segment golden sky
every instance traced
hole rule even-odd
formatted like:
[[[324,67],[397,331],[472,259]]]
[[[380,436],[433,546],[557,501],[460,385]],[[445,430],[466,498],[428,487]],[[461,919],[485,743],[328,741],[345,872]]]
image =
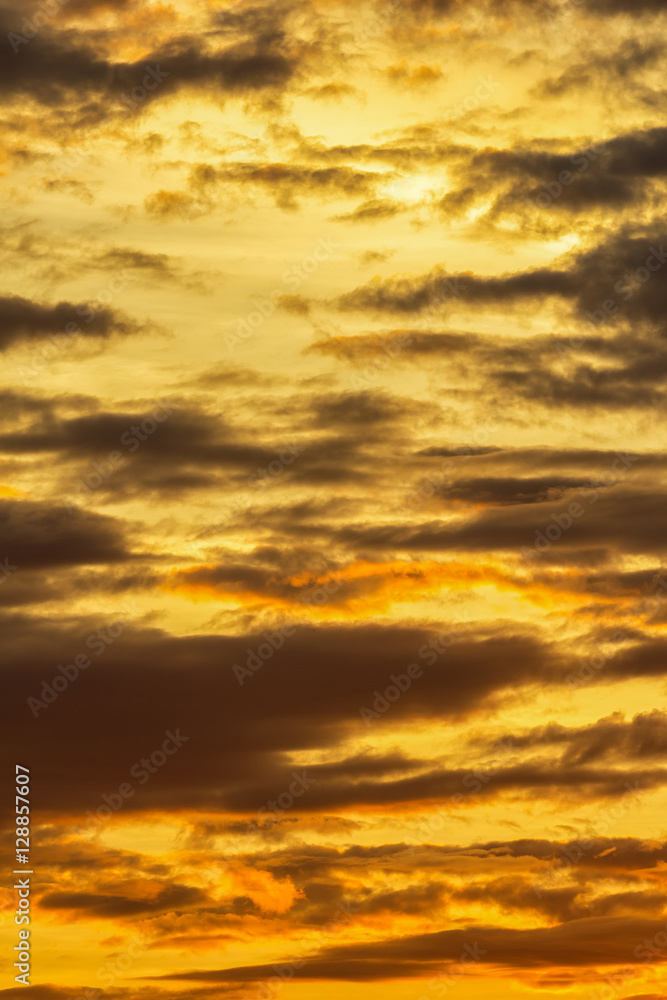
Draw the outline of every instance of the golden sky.
[[[7,695],[1,705],[9,780],[3,787],[6,887],[1,898],[3,997],[44,1000],[438,1000],[660,1000],[667,957],[667,713],[665,699],[667,600],[664,429],[667,285],[664,0],[184,0],[7,0],[0,10],[1,236],[0,610]],[[13,774],[15,763],[31,768],[31,986],[15,982]]]

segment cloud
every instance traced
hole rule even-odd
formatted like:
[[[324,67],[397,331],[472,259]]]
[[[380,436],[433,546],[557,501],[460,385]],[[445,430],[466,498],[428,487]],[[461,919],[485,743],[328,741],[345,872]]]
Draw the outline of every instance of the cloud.
[[[351,212],[338,215],[334,217],[336,221],[347,222],[364,222],[364,223],[392,218],[404,210],[404,207],[399,202],[389,199],[372,199],[361,204]]]
[[[253,812],[288,786],[297,763],[287,763],[282,755],[311,747],[333,747],[347,734],[364,737],[368,730],[359,714],[361,705],[373,706],[374,691],[386,689],[392,673],[404,674],[411,661],[422,665],[423,673],[385,718],[394,725],[409,719],[461,718],[506,696],[518,686],[556,681],[565,670],[553,648],[530,635],[470,632],[457,639],[430,669],[419,651],[438,635],[424,629],[384,628],[372,624],[354,627],[301,625],[286,637],[276,634],[274,654],[258,673],[240,686],[233,665],[245,665],[250,653],[268,641],[264,635],[174,637],[157,630],[127,627],[98,661],[35,721],[25,699],[40,696],[41,684],[57,673],[57,665],[86,650],[85,637],[109,621],[84,621],[59,628],[42,621],[38,638],[33,636],[26,617],[4,617],[5,640],[16,668],[11,718],[7,718],[8,738],[18,741],[29,724],[34,766],[40,766],[45,784],[40,808],[51,815],[89,810],[102,802],[101,795],[125,781],[131,765],[161,745],[165,729],[178,727],[190,739],[170,762],[168,775],[159,773],[125,804],[124,813],[158,809]],[[403,802],[442,794],[443,781],[452,793],[460,791],[463,773],[427,769],[422,775],[401,776],[401,770],[423,770],[422,765],[391,756],[376,761],[357,757],[335,769],[324,767],[318,781],[299,802],[303,810],[335,808],[337,803]],[[73,734],[55,761],[48,747],[64,726]],[[363,776],[369,768],[395,774],[391,781],[378,783]],[[219,704],[233,707],[222,736],[219,727]],[[612,774],[589,779],[603,784],[617,782]],[[548,787],[549,774],[535,772],[534,780]],[[507,775],[508,784],[520,785],[523,777]],[[160,685],[155,687],[155,665],[160,664]],[[196,706],[186,691],[198,690]],[[563,779],[574,789],[575,777]],[[92,561],[89,549],[82,558]],[[312,662],[321,664],[315,675]],[[73,564],[77,553],[66,556]]]
[[[613,80],[630,82],[637,87],[640,72],[657,64],[662,54],[659,47],[652,42],[644,43],[634,37],[622,40],[614,53],[590,53],[587,60],[571,67],[559,77],[545,80],[536,89],[538,94],[542,97],[558,96],[571,90],[583,87],[591,88]],[[599,3],[598,10],[605,8]],[[602,5],[606,0],[601,0]]]
[[[14,12],[4,9],[1,19],[4,34],[14,33],[14,51],[0,69],[0,91],[8,101],[33,100],[55,113],[79,107],[80,124],[99,124],[111,113],[120,116],[142,112],[152,103],[177,93],[194,91],[216,98],[234,95],[249,96],[265,93],[282,93],[297,74],[300,59],[299,42],[280,29],[262,33],[255,25],[240,26],[232,43],[216,51],[212,46],[202,47],[201,39],[192,35],[175,33],[135,62],[116,60],[105,54],[99,35],[78,29],[62,30],[56,22],[37,31],[29,38],[21,34],[25,12]],[[141,97],[132,96],[132,91],[141,91]]]
[[[550,499],[538,504],[523,504],[486,509],[478,515],[457,521],[424,521],[420,524],[386,523],[381,525],[345,526],[334,531],[334,539],[349,548],[394,552],[514,551],[518,556],[524,547],[534,547],[536,539],[559,517],[566,523],[567,502]],[[572,549],[603,548],[609,551],[651,555],[667,547],[667,535],[663,532],[659,513],[662,503],[660,492],[632,489],[622,484],[615,487],[597,487],[593,483],[576,496],[579,512],[550,545],[542,545],[542,552],[557,560],[560,552]],[[585,516],[595,504],[595,515]]]
[[[344,294],[337,300],[340,311],[367,310],[407,313],[417,312],[455,296],[464,296],[467,304],[502,304],[534,299],[542,299],[550,295],[571,297],[576,294],[578,286],[573,277],[567,272],[544,268],[538,268],[527,272],[488,278],[468,275],[450,274],[440,268],[434,268],[429,274],[419,278],[395,277],[383,281],[375,280],[371,283]]]
[[[54,305],[43,304],[13,295],[0,297],[0,350],[5,350],[17,344],[53,339],[56,345],[67,340],[74,334],[95,340],[108,340],[115,334],[131,334],[139,329],[137,324],[107,307],[94,306],[84,303],[77,305],[64,301]]]
[[[473,504],[506,505],[547,502],[560,499],[570,493],[590,485],[590,480],[554,476],[553,477],[497,478],[493,477],[457,480],[454,484],[438,487],[435,494],[445,500],[454,501],[462,501]]]
[[[254,189],[268,193],[278,207],[286,211],[297,210],[300,196],[328,201],[343,197],[362,196],[374,191],[381,178],[376,172],[348,166],[334,166],[314,167],[298,163],[264,162],[255,163],[227,161],[218,165],[199,163],[190,170],[187,192],[158,192],[146,200],[146,209],[153,213],[181,210],[205,211],[211,208],[214,200],[227,186],[235,186],[241,189]]]
[[[363,97],[363,93],[356,88],[348,84],[332,82],[327,84],[308,88],[305,92],[305,94],[315,100],[338,102],[340,100],[350,97],[356,98]]]
[[[666,676],[664,480],[667,466],[659,419],[667,399],[665,197],[667,144],[659,30],[665,19],[650,0],[535,0],[269,1],[70,0],[14,53],[9,40],[0,87],[6,110],[0,164],[13,204],[1,233],[6,295],[0,302],[0,347],[8,364],[0,442],[0,616],[8,697],[0,702],[3,740],[25,750],[39,801],[37,903],[61,945],[75,924],[78,952],[60,947],[32,992],[45,1000],[68,1000],[141,933],[147,953],[117,976],[108,1000],[242,1000],[307,945],[302,990],[374,994],[389,1000],[437,983],[467,954],[471,992],[584,993],[629,967],[634,977],[619,992],[657,991],[663,954],[646,966],[634,953],[667,927],[666,845],[651,837],[667,788],[667,714],[659,707]],[[235,364],[224,361],[224,329],[234,329],[269,271],[273,275],[302,273],[253,337],[236,336]],[[307,255],[334,218],[341,224],[339,253],[319,271]],[[44,9],[9,0],[0,27],[44,20]],[[178,754],[159,756],[167,731],[181,734]],[[11,805],[2,800],[9,846],[16,838]],[[30,386],[13,370],[15,358],[32,368]]]
[[[47,424],[42,420],[0,436],[0,450],[6,454],[29,455],[58,454],[62,470],[65,462],[71,463],[68,473],[61,474],[60,481],[64,496],[88,499],[93,488],[101,495],[131,496],[144,491],[166,491],[205,487],[214,483],[222,469],[231,469],[242,484],[248,486],[248,477],[256,467],[264,468],[285,449],[284,440],[262,446],[254,442],[247,433],[232,427],[215,413],[209,413],[195,405],[182,406],[174,396],[166,400],[138,401],[125,408],[119,405],[113,413],[105,410],[51,419]]]
[[[621,713],[617,713],[605,719],[581,728],[572,728],[553,723],[533,730],[526,734],[511,737],[513,746],[534,748],[550,745],[563,748],[563,761],[567,764],[585,765],[615,760],[635,761],[645,759],[659,759],[664,756],[667,745],[667,715],[655,708],[652,712],[638,713],[630,722],[626,722]]]
[[[195,887],[172,883],[161,887],[157,893],[147,898],[138,898],[124,896],[117,892],[112,895],[89,893],[55,891],[45,893],[40,900],[40,906],[47,910],[72,910],[80,917],[102,919],[138,916],[145,913],[164,913],[181,910],[205,903],[207,897],[203,891]]]
[[[324,947],[315,957],[308,958],[300,974],[305,980],[372,981],[432,976],[441,968],[443,961],[460,961],[462,954],[481,962],[517,969],[556,967],[612,966],[633,962],[634,944],[663,930],[664,922],[646,919],[605,917],[574,920],[562,925],[521,930],[495,927],[480,927],[443,931],[375,942]],[[242,980],[258,980],[272,975],[272,967],[257,965],[218,970],[175,973],[159,978],[195,981],[230,982]]]
[[[61,566],[112,564],[129,560],[131,555],[127,548],[120,523],[109,517],[28,500],[0,500],[0,521],[7,534],[6,546],[10,559],[20,569],[40,569]]]

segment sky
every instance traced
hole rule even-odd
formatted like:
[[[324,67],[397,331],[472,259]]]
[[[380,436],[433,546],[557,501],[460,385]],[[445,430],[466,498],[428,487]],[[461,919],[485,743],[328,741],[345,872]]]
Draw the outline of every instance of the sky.
[[[0,997],[15,1000],[439,1000],[660,1000],[667,957],[667,656],[667,530],[664,516],[667,245],[664,220],[667,150],[663,0],[182,0],[6,0],[0,11],[0,182],[2,186],[0,320],[0,617],[3,641],[3,889],[0,893]],[[16,980],[14,769],[30,774],[31,985]]]

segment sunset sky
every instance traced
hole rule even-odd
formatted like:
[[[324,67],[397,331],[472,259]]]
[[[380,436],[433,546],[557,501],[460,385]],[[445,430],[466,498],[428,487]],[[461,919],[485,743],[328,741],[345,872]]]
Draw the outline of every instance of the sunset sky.
[[[1,263],[0,608],[6,697],[2,698],[4,875],[0,904],[2,1000],[440,1000],[659,1000],[667,995],[667,565],[665,412],[667,363],[665,0],[107,0],[7,0],[0,10]],[[31,986],[14,982],[14,764],[31,768]]]

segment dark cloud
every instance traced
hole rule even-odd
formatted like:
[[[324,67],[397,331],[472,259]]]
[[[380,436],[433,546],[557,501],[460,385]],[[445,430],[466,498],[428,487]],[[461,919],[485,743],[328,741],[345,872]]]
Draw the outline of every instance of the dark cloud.
[[[428,358],[466,378],[472,396],[480,390],[514,396],[549,407],[622,409],[656,407],[665,399],[664,376],[667,369],[667,352],[663,340],[649,329],[643,337],[637,331],[603,332],[605,323],[621,323],[643,309],[640,302],[622,304],[636,293],[641,296],[645,290],[631,284],[626,270],[625,275],[597,292],[601,297],[607,291],[617,298],[598,300],[600,308],[605,302],[613,312],[609,315],[597,308],[584,311],[588,327],[571,336],[543,335],[513,339],[467,333],[411,331],[349,337],[333,337],[315,342],[310,349],[353,363],[360,363],[365,359],[384,367],[391,361],[392,365],[421,364]],[[638,320],[651,328],[657,324],[657,306],[651,306],[651,315]],[[655,285],[658,299],[663,292]]]
[[[422,666],[423,672],[388,713],[371,722],[378,726],[414,718],[459,718],[520,686],[558,680],[566,669],[551,647],[528,635],[476,634],[475,630],[456,639],[429,668],[425,644],[438,637],[427,630],[378,627],[300,626],[286,636],[268,627],[276,650],[256,672],[246,670],[254,650],[269,651],[267,635],[172,637],[159,631],[134,630],[128,627],[61,696],[35,719],[26,698],[39,697],[43,684],[57,674],[57,666],[86,650],[86,637],[109,622],[88,620],[61,630],[42,621],[39,638],[33,636],[26,617],[4,618],[5,644],[14,665],[5,736],[15,746],[30,726],[30,762],[40,777],[41,810],[85,812],[102,803],[102,793],[119,788],[135,763],[161,746],[166,729],[179,727],[188,740],[176,756],[125,804],[126,811],[156,808],[233,810],[252,813],[290,785],[296,764],[287,764],[282,755],[307,748],[333,746],[346,734],[364,735],[370,731],[359,713],[362,706],[372,707],[376,691],[387,688],[392,673],[403,674],[411,662]],[[298,809],[322,809],[344,802],[395,802],[461,790],[462,772],[425,771],[421,763],[390,755],[384,759],[356,758],[322,770],[314,786],[299,801]],[[72,734],[55,760],[48,747],[64,727]],[[612,773],[590,777],[604,795],[616,781]],[[550,779],[546,768],[534,778],[546,788]],[[507,785],[519,786],[527,775],[507,776]],[[378,783],[370,772],[382,773],[386,780]],[[225,727],[220,727],[220,706],[224,706]],[[154,670],[159,663],[160,683],[156,687]],[[574,789],[574,776],[563,779]]]
[[[394,360],[410,360],[413,356],[423,354],[441,354],[448,356],[473,352],[485,346],[485,338],[474,334],[449,332],[445,333],[428,332],[413,330],[400,330],[382,334],[366,334],[346,337],[336,336],[317,341],[312,345],[311,349],[334,356],[341,359],[354,360],[375,356],[390,357]]]
[[[189,179],[189,190],[197,197],[211,198],[221,185],[232,184],[266,191],[275,201],[278,206],[286,210],[295,210],[298,206],[298,197],[316,197],[328,200],[341,197],[362,196],[375,190],[380,178],[375,172],[347,166],[312,167],[296,163],[242,163],[228,162],[218,166],[201,163],[192,168]]]
[[[330,979],[341,981],[377,981],[393,979],[432,976],[441,969],[443,961],[458,961],[467,953],[469,962],[477,961],[518,970],[532,968],[606,966],[635,963],[634,945],[664,930],[664,921],[627,917],[601,917],[574,920],[562,925],[519,930],[495,927],[478,927],[402,937],[375,942],[324,947],[315,957],[309,958],[300,973],[301,978],[313,980]],[[158,978],[196,981],[228,982],[261,979],[272,975],[271,966],[260,965],[211,971],[196,971],[172,974]],[[664,955],[657,955],[654,960],[664,962]]]
[[[49,910],[70,910],[85,918],[107,919],[138,916],[142,914],[179,912],[205,902],[207,897],[203,890],[193,887],[173,883],[159,888],[158,893],[146,898],[137,898],[124,896],[119,892],[109,895],[87,892],[47,892],[40,898],[40,907]],[[117,890],[122,890],[122,884],[117,886]]]
[[[297,315],[303,316],[307,316],[310,311],[311,304],[307,297],[297,294],[285,294],[277,297],[277,302],[278,306],[287,312]]]
[[[659,231],[642,235],[620,232],[592,249],[570,255],[562,266],[545,267],[497,276],[480,276],[467,273],[449,274],[437,266],[428,274],[413,278],[399,277],[373,281],[341,296],[337,303],[339,309],[410,314],[430,308],[480,308],[527,305],[551,297],[569,304],[577,319],[588,323],[589,336],[598,327],[635,323],[650,330],[660,328],[667,299],[667,276],[665,248]]]
[[[408,330],[348,337],[337,336],[315,342],[310,348],[356,364],[366,359],[382,367],[421,363],[429,356],[466,383],[472,398],[482,389],[496,397],[501,393],[549,407],[612,410],[660,406],[665,399],[664,376],[667,371],[667,356],[661,324],[667,302],[667,276],[665,244],[654,234],[641,236],[619,233],[600,245],[567,258],[561,268],[543,269],[493,278],[458,274],[449,276],[437,269],[420,278],[377,279],[339,298],[340,309],[415,314],[427,309],[477,310],[510,307],[524,308],[534,298],[550,298],[566,307],[578,327],[570,336],[552,334],[514,338],[465,333]]]
[[[109,517],[26,500],[12,500],[0,499],[0,522],[5,549],[11,563],[16,564],[17,570],[66,566],[112,564],[131,559],[120,523]]]
[[[223,387],[249,389],[264,387],[274,385],[279,381],[278,376],[270,373],[260,372],[253,368],[240,366],[225,362],[222,362],[208,368],[198,375],[184,383],[188,387],[207,390],[217,390]]]
[[[470,446],[464,445],[455,448],[443,446],[436,446],[421,450],[418,454],[427,457],[458,457],[488,455],[497,454],[504,451],[503,448],[490,446]]]
[[[104,272],[109,270],[120,271],[125,268],[133,271],[145,281],[163,282],[178,281],[188,287],[200,288],[205,287],[205,279],[212,276],[188,272],[181,259],[164,253],[153,253],[129,247],[113,247],[98,255],[90,264]]]
[[[371,266],[379,263],[383,263],[395,254],[395,250],[367,250],[358,255],[361,264],[365,266]]]
[[[102,411],[64,418],[37,421],[30,426],[0,434],[0,452],[16,455],[58,454],[61,467],[65,459],[72,464],[70,472],[61,476],[63,494],[71,498],[89,498],[91,489],[118,496],[131,496],[141,491],[179,491],[213,485],[222,469],[233,470],[241,485],[248,487],[248,476],[258,468],[265,468],[281,454],[292,461],[299,451],[285,451],[285,440],[263,446],[255,443],[246,432],[233,427],[215,413],[208,413],[194,405],[184,406],[170,397],[136,404],[136,408],[108,412]],[[290,463],[280,466],[288,474]]]
[[[435,883],[428,883],[421,885],[415,885],[402,890],[375,893],[362,902],[361,910],[366,913],[394,913],[420,915],[435,907],[441,903],[445,890],[445,886]]]
[[[555,476],[556,477],[508,478],[495,478],[491,477],[459,480],[450,485],[438,487],[435,494],[446,501],[462,501],[473,504],[506,505],[548,502],[560,499],[573,491],[582,489],[590,484],[590,480],[580,479],[572,479]]]
[[[657,14],[664,13],[664,4],[659,0],[614,0],[586,0],[586,7],[596,12],[614,15],[621,14],[640,16],[648,14]]]
[[[486,509],[479,515],[457,522],[430,521],[417,524],[396,523],[373,526],[349,525],[335,530],[334,535],[337,541],[358,551],[410,552],[513,551],[520,556],[524,547],[533,549],[533,558],[544,557],[555,559],[565,550],[602,548],[612,552],[652,555],[667,548],[667,538],[661,512],[664,506],[662,492],[629,488],[621,483],[614,488],[593,484],[563,501],[545,500],[538,504],[524,504]],[[551,529],[546,537],[549,544],[538,539],[561,517],[560,530]],[[576,515],[568,514],[569,502],[578,504]],[[620,482],[622,473],[615,471],[616,480]],[[534,548],[537,539],[542,550]]]
[[[487,471],[489,467],[496,470],[511,470],[524,474],[539,470],[559,474],[566,470],[576,473],[585,470],[595,477],[608,470],[619,457],[628,457],[631,467],[648,468],[651,473],[667,468],[667,455],[658,451],[641,452],[629,450],[617,451],[576,447],[563,448],[545,447],[510,448],[494,447],[472,448],[465,446],[456,449],[436,447],[419,452],[425,456],[474,456],[475,465]]]
[[[126,114],[140,111],[149,104],[168,95],[192,88],[219,96],[284,90],[296,72],[300,55],[282,30],[253,34],[251,25],[248,33],[218,52],[203,48],[198,38],[177,35],[136,63],[111,61],[95,49],[93,37],[74,31],[58,31],[52,26],[42,28],[26,42],[14,40],[15,52],[10,52],[0,68],[0,91],[8,100],[29,97],[53,109],[79,104],[82,91],[87,97],[80,109],[88,121],[98,121],[109,114],[109,102],[115,104],[116,113]],[[2,15],[3,34],[21,34],[23,16],[5,10]],[[138,87],[144,91],[139,100],[134,100],[128,93]]]
[[[349,84],[337,83],[330,83],[310,88],[305,91],[308,96],[316,100],[331,101],[335,102],[350,97],[356,97],[363,96],[362,92]]]
[[[303,804],[303,809],[318,810],[346,809],[371,805],[404,805],[442,798],[451,809],[459,806],[471,796],[487,799],[508,792],[521,797],[560,797],[587,802],[591,800],[618,800],[626,793],[630,778],[642,790],[661,788],[667,784],[667,769],[635,769],[631,771],[609,767],[559,766],[547,760],[502,767],[478,761],[473,769],[459,769],[431,768],[417,775],[389,777],[394,767],[389,767],[380,787],[375,780],[353,780],[346,774],[338,780],[323,777],[317,767],[310,768],[307,773],[316,783]],[[232,807],[251,810],[253,801],[258,801],[270,791],[265,785],[247,788],[243,793],[228,795],[227,800]]]
[[[110,0],[68,0],[67,7],[63,9],[63,15],[66,11],[79,16],[89,14],[94,14],[101,10],[109,9],[110,4]],[[133,5],[137,0],[113,0],[113,7],[116,9],[124,9]]]
[[[539,97],[556,97],[578,88],[610,85],[610,81],[624,81],[627,87],[638,86],[638,75],[644,70],[653,67],[659,61],[663,54],[660,46],[655,43],[645,44],[635,38],[629,38],[622,41],[613,53],[589,53],[587,60],[570,67],[558,77],[548,79],[535,88]],[[597,9],[604,11],[607,0],[598,0]]]
[[[30,1000],[67,1000],[68,995],[73,995],[74,990],[66,987],[56,987],[48,985],[32,985],[27,987],[20,986],[3,990],[6,1000],[18,1000],[22,992],[27,990],[26,997]]]
[[[4,350],[16,344],[52,339],[55,347],[68,342],[73,335],[99,340],[107,340],[114,334],[129,334],[138,330],[137,324],[106,307],[90,306],[85,303],[77,305],[67,302],[61,302],[55,305],[42,304],[17,296],[0,296],[0,350]]]
[[[657,709],[637,715],[627,723],[620,712],[590,725],[576,729],[554,723],[533,730],[526,734],[511,738],[513,746],[534,748],[549,745],[562,748],[562,760],[567,764],[586,765],[619,759],[628,761],[644,759],[662,759],[667,751],[667,714]]]
[[[441,268],[435,268],[429,274],[419,278],[392,278],[361,287],[340,297],[337,305],[342,311],[355,310],[383,311],[409,314],[462,297],[469,305],[493,305],[542,299],[550,295],[572,297],[577,293],[578,283],[568,272],[542,268],[516,274],[485,278],[467,275],[449,274]]]
[[[516,878],[516,858],[529,865],[522,881],[528,880],[530,871],[538,875],[551,872],[551,863],[559,859],[566,863],[564,870],[571,888],[581,894],[582,900],[592,900],[587,886],[609,879],[615,879],[635,888],[645,886],[655,890],[653,883],[644,883],[642,878],[667,859],[667,847],[662,841],[647,841],[637,838],[622,838],[597,835],[587,828],[583,836],[561,841],[544,839],[524,839],[464,844],[432,844],[426,832],[420,845],[411,847],[405,843],[365,846],[357,844],[343,850],[317,845],[288,845],[272,851],[261,850],[254,855],[254,863],[282,878],[301,872],[309,880],[329,883],[338,875],[344,879],[351,870],[411,871],[413,863],[431,875],[437,870],[445,880],[448,873],[459,872],[462,858],[468,865],[476,861],[476,866],[471,872],[481,888],[495,885],[490,873],[507,870]],[[531,888],[531,893],[537,906],[541,897]],[[335,888],[329,890],[328,899],[337,893]],[[545,893],[549,890],[540,883],[540,892]],[[467,887],[459,883],[460,892]]]
[[[406,209],[400,203],[389,199],[372,199],[361,204],[351,212],[342,214],[335,216],[335,221],[366,223],[370,221],[377,221],[394,217]]]
[[[579,12],[583,16],[590,11],[611,16],[621,13],[641,17],[647,14],[656,14],[664,11],[662,0],[640,0],[636,4],[631,0],[573,0],[565,7],[556,0],[541,0],[537,4],[529,0],[477,0],[470,9],[475,13],[482,12],[487,15],[504,18],[509,10],[514,17],[534,17],[540,21],[558,18],[558,24],[563,25],[567,23],[563,17],[563,11],[568,15]],[[454,14],[458,17],[462,17],[459,0],[409,0],[404,4],[407,14],[423,22],[425,18],[439,19]]]

